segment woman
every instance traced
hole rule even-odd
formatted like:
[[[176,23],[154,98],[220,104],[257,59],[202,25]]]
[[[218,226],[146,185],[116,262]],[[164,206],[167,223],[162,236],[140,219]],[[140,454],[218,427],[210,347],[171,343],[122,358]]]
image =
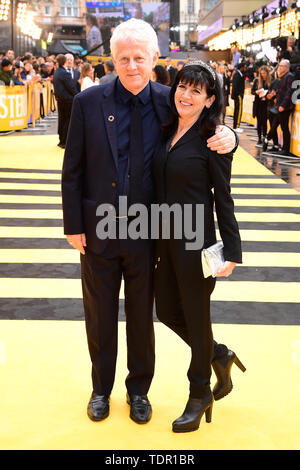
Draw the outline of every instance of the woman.
[[[271,78],[269,70],[267,66],[262,66],[259,70],[259,76],[254,80],[251,92],[255,97],[253,105],[253,117],[257,117],[257,127],[258,139],[257,146],[262,146],[262,135],[265,140],[267,132],[267,114],[268,104],[266,96],[270,87],[271,83]]]
[[[98,85],[100,81],[96,78],[94,83],[93,79],[94,75],[94,71],[92,66],[90,63],[86,63],[82,65],[81,69],[81,73],[80,77],[79,82],[81,85],[81,91],[82,91],[92,86]]]
[[[161,65],[156,65],[153,70],[153,81],[155,81],[164,85],[170,85],[170,75],[168,71]]]
[[[204,204],[204,248],[213,245],[216,241],[213,212],[213,206],[215,202],[220,233],[224,244],[225,262],[217,276],[229,276],[237,263],[241,263],[241,245],[238,226],[234,216],[234,207],[230,192],[231,154],[221,156],[207,148],[206,141],[215,131],[216,126],[220,121],[222,109],[222,93],[219,81],[214,71],[202,61],[194,61],[187,64],[178,74],[170,91],[171,119],[163,128],[164,136],[160,147],[155,154],[153,167],[158,203],[175,204],[191,204],[194,210],[197,204]],[[188,373],[190,385],[190,396],[183,415],[173,423],[173,432],[188,432],[198,429],[202,415],[206,412],[206,420],[210,422],[214,397],[220,399],[231,391],[230,369],[234,361],[241,369],[245,370],[234,353],[222,345],[213,342],[210,317],[210,297],[216,282],[213,277],[203,278],[200,250],[186,250],[185,245],[186,240],[173,237],[167,240],[159,239],[157,246],[157,262],[155,272],[155,286],[156,310],[158,318],[180,336],[191,348],[192,357]],[[219,378],[222,370],[227,372],[228,388],[224,392],[217,383],[212,393],[210,387],[211,363]]]

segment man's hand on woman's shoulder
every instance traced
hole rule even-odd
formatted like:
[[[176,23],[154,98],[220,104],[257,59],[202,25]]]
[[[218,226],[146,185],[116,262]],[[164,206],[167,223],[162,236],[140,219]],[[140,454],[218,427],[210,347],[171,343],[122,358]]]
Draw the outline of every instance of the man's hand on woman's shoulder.
[[[223,125],[217,126],[215,135],[207,140],[207,145],[210,150],[215,151],[220,154],[227,154],[231,152],[236,148],[237,142],[236,135],[234,131],[228,127]]]

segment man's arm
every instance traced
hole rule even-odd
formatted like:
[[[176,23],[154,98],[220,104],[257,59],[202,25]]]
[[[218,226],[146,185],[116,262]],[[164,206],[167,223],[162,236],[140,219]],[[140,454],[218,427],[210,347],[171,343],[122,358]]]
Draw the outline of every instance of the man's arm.
[[[237,135],[234,130],[227,126],[223,125],[217,126],[215,135],[207,140],[207,145],[209,149],[215,151],[219,154],[223,154],[234,153],[237,149],[239,144],[239,140]]]
[[[75,96],[78,92],[78,91],[75,86],[72,78],[70,74],[67,72],[63,77],[64,84],[66,88],[69,92],[71,95]]]
[[[84,150],[84,118],[79,99],[75,98],[73,104],[66,147],[64,158],[62,173],[62,195],[64,227],[64,232],[69,243],[83,254],[85,254],[84,246],[86,246],[86,240],[84,232],[84,225],[82,211],[82,184],[85,155]]]
[[[279,111],[287,110],[290,109],[292,92],[293,92],[292,85],[294,79],[293,75],[289,75],[286,79],[285,86],[284,85],[285,90],[284,97],[281,103],[279,108],[282,108],[281,110],[279,109]]]

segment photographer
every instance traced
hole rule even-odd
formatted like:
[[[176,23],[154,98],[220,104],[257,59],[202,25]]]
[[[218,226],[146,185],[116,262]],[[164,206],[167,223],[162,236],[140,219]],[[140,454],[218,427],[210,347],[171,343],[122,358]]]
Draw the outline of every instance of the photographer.
[[[289,60],[290,64],[295,64],[300,62],[300,54],[298,49],[296,45],[297,43],[297,39],[293,36],[289,36],[286,41],[286,45],[281,52],[279,52],[278,56],[279,60],[283,60],[284,59]]]

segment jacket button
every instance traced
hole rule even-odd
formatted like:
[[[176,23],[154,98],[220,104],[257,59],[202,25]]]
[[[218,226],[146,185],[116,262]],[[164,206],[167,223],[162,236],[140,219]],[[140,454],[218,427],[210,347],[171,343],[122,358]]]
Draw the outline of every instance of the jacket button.
[[[112,182],[112,187],[116,188],[114,187],[116,187],[116,183],[114,182]]]

